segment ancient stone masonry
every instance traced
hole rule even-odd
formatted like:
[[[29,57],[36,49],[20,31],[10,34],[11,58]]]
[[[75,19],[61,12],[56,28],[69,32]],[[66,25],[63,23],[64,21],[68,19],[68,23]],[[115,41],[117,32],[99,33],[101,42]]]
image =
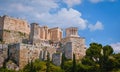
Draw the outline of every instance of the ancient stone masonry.
[[[30,31],[30,28],[28,23],[24,20],[10,17],[6,15],[5,15],[1,17],[0,18],[0,41],[2,41],[6,43],[11,43],[22,42],[23,39],[28,39]]]
[[[57,27],[53,28],[49,28],[46,26],[41,26],[37,23],[31,23],[30,28],[29,25],[25,20],[13,18],[5,15],[5,16],[0,17],[0,53],[0,66],[1,68],[5,59],[9,59],[13,61],[14,62],[13,65],[11,66],[18,66],[20,70],[21,69],[27,64],[30,62],[36,60],[34,59],[46,60],[47,58],[47,52],[49,52],[50,56],[50,60],[56,65],[60,65],[61,63],[61,56],[64,52],[67,59],[72,59],[74,54],[76,55],[76,59],[81,59],[85,54],[86,49],[85,44],[85,38],[79,36],[78,33],[78,29],[75,27],[71,27],[66,29],[66,37],[64,38],[62,38],[62,33],[63,33],[61,29]],[[12,67],[9,67],[10,64],[8,64],[8,69]],[[15,62],[16,65],[14,65]]]
[[[66,31],[66,37],[79,37],[78,33],[78,29],[75,27],[69,27],[71,28],[67,28]]]
[[[64,50],[66,58],[71,59],[72,59],[73,53],[76,55],[76,59],[81,59],[85,54],[86,49],[85,44],[85,39],[81,37],[78,36],[77,32],[77,28],[73,27],[69,28],[67,28],[66,31],[66,35],[67,35],[65,39],[64,37],[61,41],[64,45]]]
[[[3,30],[1,29],[9,30],[18,31],[24,33],[29,34],[30,30],[29,24],[24,20],[16,18],[10,17],[6,15],[5,15],[1,17],[0,18],[0,29]]]
[[[50,58],[52,61],[52,54],[56,52],[55,48],[54,48],[51,46],[45,45],[47,46],[42,46],[42,43],[41,46],[32,45],[28,44],[16,43],[18,44],[13,44],[9,45],[9,55],[10,59],[14,59],[14,62],[15,60],[18,66],[19,64],[20,69],[24,67],[24,66],[30,62],[36,60],[34,59],[46,60],[47,58],[47,52],[51,53],[50,54]]]
[[[58,27],[54,28],[50,28],[50,29],[46,26],[40,27],[39,24],[35,23],[32,23],[31,26],[30,39],[31,43],[39,43],[40,40],[51,40],[55,42],[57,42],[61,40],[62,38],[62,30],[59,28]]]

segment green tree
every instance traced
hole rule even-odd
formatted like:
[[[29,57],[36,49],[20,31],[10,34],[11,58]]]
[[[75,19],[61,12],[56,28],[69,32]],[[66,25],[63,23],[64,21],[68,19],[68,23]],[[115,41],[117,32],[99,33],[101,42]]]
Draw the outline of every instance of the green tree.
[[[5,68],[1,67],[3,68],[0,68],[0,72],[16,72],[16,71]]]
[[[65,72],[72,72],[72,60],[67,60],[66,62],[65,60],[64,68]]]
[[[63,52],[62,56],[61,65],[61,69],[64,69],[65,58],[65,54]]]
[[[34,62],[30,63],[29,63],[24,67],[22,71],[25,72],[34,72],[32,71],[37,72],[45,72],[46,70],[46,62],[42,61],[41,61],[38,59],[37,58]]]
[[[23,71],[28,72],[36,72],[35,68],[34,67],[34,62],[31,61],[31,62],[26,65],[23,70]]]
[[[50,72],[50,56],[48,51],[47,53],[47,57],[46,68],[46,72]]]
[[[72,72],[76,72],[76,63],[75,54],[73,54],[73,63],[72,68]]]
[[[113,69],[114,67],[113,58],[112,60],[113,56],[112,58],[113,51],[112,47],[108,45],[107,45],[103,47],[102,55],[100,60],[100,64],[102,71],[108,71]]]
[[[119,68],[120,70],[120,53],[116,54],[113,55],[113,56],[115,59],[116,65],[115,63],[116,68]]]
[[[103,54],[106,58],[107,57],[113,54],[113,48],[111,46],[107,45],[103,47]]]
[[[55,65],[51,63],[50,66],[50,72],[64,72],[64,70],[59,67],[61,66],[55,66]]]
[[[93,61],[98,63],[99,61],[99,59],[101,56],[102,45],[97,43],[91,43],[89,48],[88,48],[86,52],[86,56],[88,56],[92,61],[93,59]]]
[[[100,45],[102,44],[95,43],[91,43],[89,48],[88,48],[86,52],[86,56],[82,59],[82,64],[92,66],[93,69],[92,70],[91,68],[92,72],[96,72],[97,70],[97,72],[101,71],[104,72],[112,70],[114,67],[114,59],[112,55],[113,54],[113,50],[111,46],[108,45],[104,46]]]

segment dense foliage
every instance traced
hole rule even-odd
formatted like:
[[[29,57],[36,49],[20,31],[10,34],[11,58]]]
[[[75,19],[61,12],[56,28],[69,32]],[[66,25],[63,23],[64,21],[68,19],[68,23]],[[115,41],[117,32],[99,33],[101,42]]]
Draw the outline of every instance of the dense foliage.
[[[87,65],[88,67],[92,67],[87,71],[85,72],[108,72],[113,71],[119,69],[118,66],[119,66],[119,62],[117,58],[114,57],[118,54],[113,54],[113,50],[111,46],[108,45],[104,46],[100,45],[102,44],[92,43],[91,43],[89,48],[88,48],[86,52],[86,56],[81,60],[83,61],[81,61],[83,65]]]
[[[49,72],[65,72],[60,67],[53,65],[52,63],[48,63],[47,61],[40,61],[40,60],[35,60],[34,62],[32,62],[32,64],[30,63],[28,65],[25,66],[25,68],[22,70],[21,71],[23,71],[23,72],[46,72],[47,71],[47,69],[49,70]],[[49,68],[47,68],[49,66]],[[48,64],[49,64],[49,65]],[[48,65],[48,66],[47,65]]]

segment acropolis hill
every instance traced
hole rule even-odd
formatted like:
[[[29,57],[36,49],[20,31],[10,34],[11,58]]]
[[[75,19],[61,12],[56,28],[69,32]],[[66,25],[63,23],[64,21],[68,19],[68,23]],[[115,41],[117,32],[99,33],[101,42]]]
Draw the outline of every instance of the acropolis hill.
[[[26,20],[25,20],[14,18],[13,18],[9,16],[5,15],[0,17],[0,39],[1,43],[0,50],[0,59],[1,59],[0,63],[0,67],[2,67],[3,62],[7,60],[13,60],[18,68],[21,69],[29,62],[32,61],[36,60],[34,59],[46,60],[47,52],[51,53],[50,54],[50,60],[56,65],[60,65],[61,63],[61,56],[64,52],[67,59],[72,59],[73,56],[73,52],[76,56],[76,59],[81,59],[85,54],[86,49],[85,44],[85,40],[84,38],[79,36],[78,33],[78,28],[74,27],[72,27],[66,28],[66,36],[65,38],[61,37],[63,36],[63,32],[62,32],[61,28],[57,27],[53,28],[50,28],[46,26],[41,26],[37,23],[31,23],[30,26]]]

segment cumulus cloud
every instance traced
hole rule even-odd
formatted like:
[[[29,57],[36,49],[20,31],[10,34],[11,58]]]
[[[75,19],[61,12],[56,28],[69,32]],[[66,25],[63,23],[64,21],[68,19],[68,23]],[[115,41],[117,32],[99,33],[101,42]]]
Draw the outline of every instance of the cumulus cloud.
[[[103,30],[103,24],[99,21],[97,21],[95,25],[91,24],[88,25],[88,27],[90,30],[91,31],[99,30]]]
[[[17,1],[8,1],[7,5],[6,2],[4,5],[0,6],[3,10],[4,8],[4,12],[7,12],[8,15],[10,15],[22,18],[28,20],[29,23],[36,22],[41,24],[39,25],[48,25],[50,27],[54,27],[59,26],[57,27],[65,28],[73,26],[75,26],[82,30],[86,29],[86,28],[88,24],[87,20],[81,17],[82,15],[82,13],[72,8],[62,8],[60,7],[58,1],[59,3],[59,0],[55,1],[57,0],[30,0],[29,4],[27,0],[19,0],[21,1],[15,0]],[[83,1],[81,0],[62,0],[67,3],[65,4],[68,4],[68,6],[72,6],[78,4],[79,4]],[[50,12],[52,9],[52,12],[55,8],[57,11],[52,13]]]
[[[62,28],[74,26],[79,27],[79,29],[83,29],[82,30],[86,28],[87,24],[87,20],[86,20],[82,18],[81,17],[82,14],[78,11],[74,9],[70,8],[71,9],[62,8],[58,13],[54,14],[46,13],[38,14],[37,17],[44,23],[50,26],[52,25],[61,27]]]
[[[119,53],[120,51],[120,42],[117,43],[114,43],[109,45],[113,47],[111,48],[113,48],[115,53]]]
[[[57,11],[54,13],[50,13],[51,10],[59,8],[59,5],[53,0],[47,1],[49,0],[30,0],[32,1],[28,4],[23,4],[26,2],[22,3],[23,0],[20,0],[22,1],[15,3],[17,2],[9,3],[11,4],[7,7],[9,8],[5,7],[7,11],[9,11],[10,14],[13,13],[17,15],[17,17],[20,17],[21,19],[21,15],[25,20],[25,18],[30,22],[37,22],[43,25],[48,25],[50,27],[55,27],[57,26],[63,28],[75,26],[82,30],[86,29],[87,25],[87,20],[86,20],[81,17],[82,15],[83,14],[78,11],[72,8],[66,9],[68,8],[61,8]],[[80,2],[76,0],[75,0],[75,2]]]
[[[92,3],[94,3],[105,2],[105,1],[108,2],[115,2],[117,0],[88,0]]]
[[[62,1],[68,5],[68,7],[73,7],[71,6],[77,5],[82,3],[82,0],[64,0]]]
[[[57,3],[53,0],[32,0],[28,3],[30,4],[23,4],[25,3],[24,0],[19,1],[21,2],[14,2],[9,5],[8,8],[6,6],[7,9],[12,11],[16,10],[24,12],[32,12],[30,11],[34,12],[38,12],[41,13],[50,11],[51,9],[58,8],[59,7]]]

